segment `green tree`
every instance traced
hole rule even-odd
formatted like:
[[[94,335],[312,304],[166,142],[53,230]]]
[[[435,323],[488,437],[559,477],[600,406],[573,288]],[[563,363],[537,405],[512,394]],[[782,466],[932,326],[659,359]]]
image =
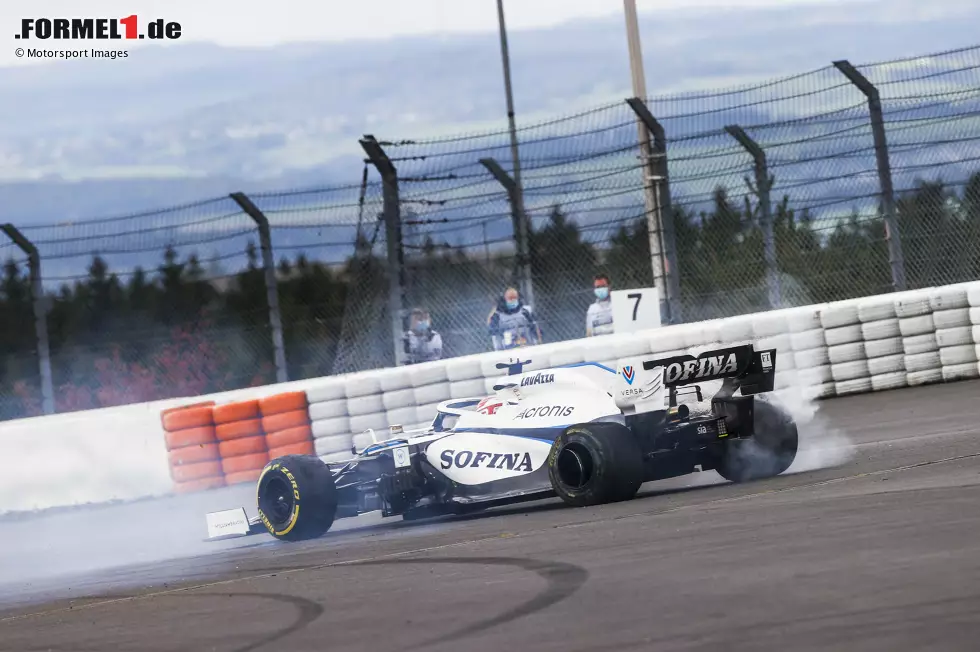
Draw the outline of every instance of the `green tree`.
[[[591,287],[597,268],[598,255],[592,244],[583,241],[580,228],[565,213],[558,204],[551,209],[546,225],[538,229],[532,229],[529,239],[532,272],[536,303],[535,310],[541,324],[545,341],[556,341],[584,335],[585,313],[593,299]]]

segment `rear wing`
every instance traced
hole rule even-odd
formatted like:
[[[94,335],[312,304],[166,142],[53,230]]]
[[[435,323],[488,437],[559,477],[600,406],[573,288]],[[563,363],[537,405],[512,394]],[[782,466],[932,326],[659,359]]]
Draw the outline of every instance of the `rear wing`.
[[[747,395],[773,391],[776,359],[776,349],[758,351],[750,344],[704,352],[697,356],[687,355],[643,362],[644,371],[663,366],[663,381],[665,387],[672,388],[721,379],[733,379],[743,395]]]

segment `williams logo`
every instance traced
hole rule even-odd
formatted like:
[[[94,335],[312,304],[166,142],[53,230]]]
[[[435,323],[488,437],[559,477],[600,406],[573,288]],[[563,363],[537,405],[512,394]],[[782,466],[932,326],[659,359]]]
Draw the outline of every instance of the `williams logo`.
[[[622,375],[626,382],[630,385],[632,385],[635,377],[634,370],[633,366],[624,366],[622,370]]]
[[[554,375],[552,374],[538,373],[533,376],[525,377],[521,382],[521,387],[541,384],[554,383]]]
[[[520,453],[501,453],[475,452],[467,450],[458,451],[446,450],[440,454],[440,465],[442,469],[457,468],[482,468],[523,471],[529,472],[533,470],[530,454],[526,452]]]

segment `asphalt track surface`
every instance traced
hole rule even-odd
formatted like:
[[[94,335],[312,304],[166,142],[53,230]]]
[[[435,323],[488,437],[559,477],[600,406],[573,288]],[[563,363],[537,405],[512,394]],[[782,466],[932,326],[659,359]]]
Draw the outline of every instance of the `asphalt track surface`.
[[[393,519],[329,533],[322,540],[282,545],[263,535],[237,540],[213,553],[168,563],[116,569],[62,588],[63,595],[23,600],[0,611],[0,650],[106,651],[413,650],[559,650],[567,652],[590,650],[978,650],[980,640],[980,381],[958,383],[831,400],[820,404],[821,427],[844,432],[853,444],[849,459],[835,466],[737,486],[701,476],[645,485],[634,502],[574,510],[552,500],[496,510],[480,516],[409,523]]]

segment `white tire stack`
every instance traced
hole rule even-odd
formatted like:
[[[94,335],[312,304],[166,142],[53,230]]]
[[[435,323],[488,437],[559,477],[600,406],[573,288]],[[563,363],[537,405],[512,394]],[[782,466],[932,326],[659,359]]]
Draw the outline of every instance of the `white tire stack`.
[[[448,365],[443,361],[438,361],[407,367],[410,375],[412,385],[415,410],[415,417],[404,424],[406,429],[430,425],[437,413],[437,408],[439,404],[452,398],[452,383],[448,376]],[[545,363],[535,360],[526,368],[538,368],[543,367]],[[522,359],[535,358],[534,352],[530,351],[522,355]],[[494,373],[499,374],[500,370],[493,368]]]
[[[972,379],[979,377],[976,348],[973,341],[968,288],[962,284],[933,289],[930,300],[941,367],[942,379],[948,381]]]
[[[717,322],[713,320],[708,321],[692,323],[682,330],[683,343],[683,347],[690,355],[697,355],[706,351],[721,348],[721,336]]]
[[[688,339],[687,332],[695,326],[691,324],[681,324],[653,330],[648,339],[648,346],[651,353],[658,358],[663,358],[672,355],[680,355],[686,352],[686,343]]]
[[[450,384],[450,397],[455,399],[480,396],[484,395],[484,378],[480,355],[470,355],[446,360],[446,377]]]
[[[879,391],[904,387],[907,383],[903,343],[894,298],[890,295],[870,297],[859,302],[858,307],[858,316],[861,323],[863,346],[868,366],[872,391]]]
[[[389,391],[405,388],[410,381],[403,368],[389,368],[378,371],[359,373],[348,376],[345,386],[345,394],[347,398],[347,410],[350,420],[350,432],[355,435],[369,429],[378,433],[379,438],[385,438],[388,426],[387,413],[383,399],[386,387]]]
[[[908,386],[914,387],[942,381],[942,369],[933,319],[933,310],[930,300],[930,295],[933,288],[903,293],[894,300],[903,344],[903,350]]]
[[[337,462],[351,457],[352,440],[349,416],[347,412],[347,399],[345,389],[345,377],[326,379],[326,380],[306,390],[315,452],[324,462]]]
[[[980,361],[980,282],[967,284],[967,292],[969,307],[969,315],[971,323],[972,340],[976,356]],[[978,371],[980,371],[980,362],[978,362]]]
[[[871,391],[871,382],[858,308],[860,300],[850,300],[829,304],[822,310],[821,317],[835,395],[842,396],[867,392]]]
[[[786,316],[790,334],[790,345],[797,383],[810,395],[820,398],[826,398],[834,395],[834,390],[826,344],[820,314],[826,305],[815,305],[798,308]],[[781,361],[777,355],[777,373]]]
[[[719,341],[724,346],[731,346],[752,343],[755,338],[753,324],[755,315],[740,315],[722,320],[718,330],[719,336]]]
[[[623,358],[646,357],[650,355],[650,341],[648,335],[641,333],[620,336],[613,345],[610,350],[614,354],[617,361]]]
[[[549,347],[547,351],[538,356],[544,358],[545,366],[552,367],[557,367],[585,362],[585,355],[584,348],[579,340],[574,341],[558,343],[553,346]],[[506,371],[494,370],[494,373],[498,376],[506,374]],[[536,363],[539,361],[532,356],[532,361]],[[488,379],[494,375],[492,374],[483,377]]]

